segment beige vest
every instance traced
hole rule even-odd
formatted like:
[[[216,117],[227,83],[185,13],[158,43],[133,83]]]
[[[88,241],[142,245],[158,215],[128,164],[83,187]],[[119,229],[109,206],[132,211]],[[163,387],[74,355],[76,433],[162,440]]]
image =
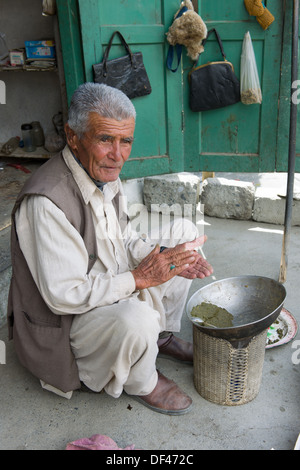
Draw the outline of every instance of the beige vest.
[[[84,202],[80,191],[69,169],[60,153],[41,166],[27,181],[17,199],[12,214],[11,246],[12,268],[12,275],[8,303],[8,315],[9,337],[14,339],[16,353],[21,363],[34,375],[45,382],[65,392],[77,389],[80,385],[77,366],[71,349],[69,336],[73,315],[57,315],[51,312],[42,298],[31,275],[26,261],[19,246],[15,223],[15,213],[25,196],[34,194],[46,196],[64,212],[69,222],[73,225],[83,238],[89,257],[89,263],[87,267],[87,274],[91,269],[97,257],[97,248],[95,232],[90,209]]]

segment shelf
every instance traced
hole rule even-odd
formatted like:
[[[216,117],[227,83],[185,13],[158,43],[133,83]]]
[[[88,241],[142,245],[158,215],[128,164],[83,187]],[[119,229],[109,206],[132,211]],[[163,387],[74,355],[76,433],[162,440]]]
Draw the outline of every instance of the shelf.
[[[50,67],[38,67],[31,65],[10,66],[6,65],[0,65],[0,72],[51,72],[56,72],[58,69],[56,65],[54,65]]]
[[[34,152],[25,152],[22,148],[18,147],[15,151],[14,149],[13,154],[7,155],[1,152],[1,149],[3,144],[1,142],[0,144],[0,157],[3,158],[13,158],[34,159],[48,159],[52,157],[56,153],[51,153],[46,150],[42,147],[38,147]]]

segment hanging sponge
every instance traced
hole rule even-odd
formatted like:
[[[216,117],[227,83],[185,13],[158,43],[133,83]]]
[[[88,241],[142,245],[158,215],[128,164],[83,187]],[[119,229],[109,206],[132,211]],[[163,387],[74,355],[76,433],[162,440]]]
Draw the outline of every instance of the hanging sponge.
[[[265,6],[262,1],[263,0],[244,0],[245,5],[248,12],[251,16],[256,16],[256,18],[258,22],[265,31],[271,24],[272,24],[275,19],[273,15],[271,13]]]

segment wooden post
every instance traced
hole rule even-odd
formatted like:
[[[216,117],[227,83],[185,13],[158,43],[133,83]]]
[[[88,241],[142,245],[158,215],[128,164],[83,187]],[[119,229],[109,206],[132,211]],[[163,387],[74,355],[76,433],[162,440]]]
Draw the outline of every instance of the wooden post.
[[[202,172],[202,181],[203,181],[208,178],[213,178],[215,177],[215,173],[213,172]]]

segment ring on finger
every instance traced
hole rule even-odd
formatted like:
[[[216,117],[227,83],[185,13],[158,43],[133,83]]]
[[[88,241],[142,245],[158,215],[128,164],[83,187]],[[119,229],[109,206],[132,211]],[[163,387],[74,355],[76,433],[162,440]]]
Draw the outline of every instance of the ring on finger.
[[[172,264],[170,266],[170,271],[176,268],[176,266]]]

